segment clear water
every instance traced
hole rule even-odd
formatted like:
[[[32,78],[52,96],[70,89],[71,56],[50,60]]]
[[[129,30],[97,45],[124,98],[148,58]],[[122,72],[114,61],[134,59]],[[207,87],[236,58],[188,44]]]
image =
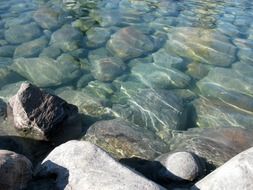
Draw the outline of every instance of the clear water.
[[[87,116],[84,124],[88,126],[97,121],[120,117],[148,130],[168,143],[176,130],[184,131],[190,128],[232,128],[237,127],[247,130],[252,128],[253,117],[253,3],[249,0],[131,0],[28,0],[1,0],[0,5],[0,98],[6,101],[17,91],[22,81],[28,81],[42,88],[47,89],[73,104],[77,105],[80,112]],[[240,139],[246,138],[243,134]]]

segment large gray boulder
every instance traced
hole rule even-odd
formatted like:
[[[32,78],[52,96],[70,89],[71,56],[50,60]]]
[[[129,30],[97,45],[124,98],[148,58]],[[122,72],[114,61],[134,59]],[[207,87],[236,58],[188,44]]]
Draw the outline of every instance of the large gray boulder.
[[[168,146],[159,138],[153,133],[143,128],[121,119],[115,119],[111,120],[106,120],[97,122],[90,127],[87,132],[85,136],[85,140],[89,141],[97,145],[105,150],[117,158],[129,158],[134,156],[145,159],[153,159],[157,156],[168,151]]]
[[[15,128],[19,131],[25,135],[30,135],[34,138],[43,139],[53,139],[57,136],[62,136],[67,135],[61,132],[65,130],[66,125],[68,124],[67,120],[76,115],[78,110],[76,106],[69,104],[62,99],[54,95],[48,93],[39,89],[39,88],[28,83],[22,83],[19,90],[16,95],[9,100],[9,104],[12,110],[14,123]],[[74,126],[74,122],[71,125],[71,134],[75,136],[82,131]]]
[[[26,187],[29,180],[31,180],[32,176],[32,163],[24,156],[11,151],[5,150],[0,150],[0,189],[5,190],[18,190],[22,189]]]
[[[236,189],[241,190],[249,190],[253,189],[253,182],[252,184],[253,178],[253,148],[250,148],[234,157],[222,166],[195,184],[191,189],[192,190],[215,190],[219,189],[226,190]]]
[[[47,156],[39,167],[38,167],[36,172],[37,176],[47,176],[51,174],[56,174],[56,185],[57,189],[90,190],[101,190],[99,189],[108,190],[127,190],[131,189],[138,190],[164,190],[164,188],[158,185],[153,182],[146,179],[144,177],[125,167],[116,161],[105,152],[101,149],[87,141],[70,141],[57,147]]]

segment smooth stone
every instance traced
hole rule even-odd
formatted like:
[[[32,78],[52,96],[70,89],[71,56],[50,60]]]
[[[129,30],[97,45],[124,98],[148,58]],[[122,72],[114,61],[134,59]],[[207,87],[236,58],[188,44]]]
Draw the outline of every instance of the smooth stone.
[[[132,189],[141,190],[145,189],[152,190],[164,190],[164,188],[147,179],[130,169],[122,165],[116,161],[105,152],[101,149],[94,145],[86,141],[70,141],[57,147],[44,159],[41,165],[37,168],[36,172],[37,176],[45,176],[49,175],[53,173],[57,176],[55,181],[56,185],[56,189],[66,189],[70,188],[74,189],[93,190],[99,189],[108,190],[119,190],[117,189],[126,190]],[[103,178],[100,178],[102,174]]]
[[[51,30],[55,29],[60,26],[61,22],[59,18],[59,12],[54,9],[53,9],[49,7],[41,7],[33,14],[33,18],[39,26],[40,25],[43,29],[47,29]]]
[[[220,33],[210,29],[206,29],[189,27],[178,27],[169,34],[169,38],[170,38],[167,42],[167,49],[181,56],[193,61],[224,67],[228,66],[235,61],[236,48],[229,40],[226,36]]]
[[[195,154],[205,162],[206,173],[208,173],[220,166],[237,154],[253,146],[253,139],[252,141],[253,129],[247,129],[232,127],[227,126],[226,128],[221,127],[213,128],[193,128],[183,132],[174,133],[173,137],[169,143],[171,151],[172,152],[184,151],[191,152]]]
[[[87,37],[87,41],[86,43],[87,47],[92,47],[90,48],[98,47],[104,44],[110,37],[111,32],[110,29],[97,27],[93,27],[91,28],[87,31],[86,32]]]
[[[140,81],[147,86],[153,88],[161,89],[180,88],[184,88],[188,86],[190,84],[191,78],[182,72],[176,69],[172,68],[168,68],[157,65],[154,63],[150,63],[152,64],[139,64],[135,66],[131,69],[131,74],[137,77],[139,81]]]
[[[79,47],[83,45],[83,37],[82,33],[68,24],[67,24],[65,25],[64,25],[59,29],[54,32],[51,37],[50,44],[61,49],[63,52],[72,51],[79,48]]]
[[[41,31],[39,27],[34,23],[28,23],[30,24],[17,25],[13,25],[5,31],[5,38],[9,43],[14,44],[18,44],[30,41],[40,36],[41,35]]]
[[[200,98],[198,99],[193,101],[193,104],[195,111],[196,116],[194,117],[195,123],[198,127],[203,127],[207,128],[212,127],[225,127],[229,126],[245,128],[252,128],[253,117],[253,112],[250,112],[246,110],[236,108],[235,106],[232,106],[223,102],[224,101],[209,99],[209,100],[204,98]]]
[[[103,58],[96,60],[93,61],[91,71],[94,78],[98,80],[106,82],[114,80],[115,78],[123,73],[126,67],[124,63],[120,58],[114,57],[106,57],[108,58]]]
[[[44,48],[40,54],[39,53],[39,57],[46,57],[55,59],[59,56],[61,55],[61,50],[58,48],[53,46],[49,46],[49,47]]]
[[[72,117],[77,117],[78,110],[76,106],[69,104],[62,99],[56,96],[43,91],[37,87],[32,85],[28,83],[22,83],[16,95],[9,99],[9,103],[13,115],[14,125],[18,131],[26,136],[30,136],[35,139],[51,140],[62,138],[65,140],[71,139],[71,137],[65,137],[68,139],[64,139],[64,131],[68,124],[67,120]],[[72,135],[76,137],[78,135],[77,132],[81,133],[81,129],[75,129],[73,122],[71,128]]]
[[[43,57],[39,57],[41,58],[19,58],[15,59],[13,64],[11,65],[11,69],[13,70],[30,81],[36,85],[40,87],[45,87],[56,86],[67,83],[75,79],[79,76],[80,76],[80,72],[79,65],[71,63],[72,62],[55,61],[54,59]]]
[[[16,47],[12,45],[6,45],[4,46],[0,46],[0,57],[8,57],[12,58]]]
[[[125,60],[133,58],[138,57],[153,50],[155,46],[151,38],[133,27],[126,27],[119,30],[114,34],[112,35],[110,39],[107,43],[107,49],[111,52],[116,56],[121,58]]]
[[[165,170],[161,171],[160,172],[163,179],[163,180],[174,181],[193,181],[195,180],[202,175],[203,171],[202,172],[203,168],[200,167],[202,167],[199,159],[195,154],[187,152],[177,152],[173,153],[169,153],[163,154],[157,158],[156,157],[156,161],[159,161],[165,168]]]
[[[82,91],[75,90],[66,88],[60,88],[55,91],[56,95],[62,98],[66,101],[72,104],[77,106],[80,113],[85,115],[87,124],[93,123],[96,121],[103,119],[110,119],[115,118],[115,113],[108,107],[104,106],[102,102],[97,98],[86,93]]]
[[[93,143],[102,148],[113,156],[118,159],[125,158],[137,157],[148,160],[153,159],[157,156],[169,150],[165,143],[154,134],[148,130],[121,119],[115,119],[111,120],[99,121],[95,123],[90,127],[86,133],[84,139]]]
[[[114,94],[112,100],[113,104],[112,108],[123,118],[135,124],[148,129],[152,131],[163,139],[164,137],[167,142],[167,136],[170,135],[170,130],[181,130],[185,128],[185,124],[186,114],[183,102],[181,98],[177,96],[172,92],[167,90],[159,90],[145,89],[141,88],[133,83],[126,84],[122,83],[118,87],[120,90]]]
[[[22,57],[26,58],[31,57],[37,57],[43,49],[47,46],[48,42],[48,39],[46,37],[43,37],[36,39],[32,41],[24,43],[16,47],[14,55],[15,58]]]
[[[99,23],[100,26],[105,27],[112,26],[116,26],[122,21],[121,14],[116,10],[97,10],[93,9],[95,10],[91,10],[89,16],[94,20]]]
[[[227,190],[232,189],[236,189],[251,190],[253,187],[252,180],[253,182],[253,170],[252,172],[253,165],[252,161],[253,157],[253,148],[250,148],[246,150],[237,155],[231,159],[223,165],[201,180],[196,183],[191,189],[191,190],[195,190],[199,189],[204,190],[211,190],[222,189]]]
[[[7,190],[11,190],[22,189],[26,188],[28,181],[31,180],[32,176],[32,163],[24,156],[11,151],[5,150],[0,150],[0,185],[1,189]]]

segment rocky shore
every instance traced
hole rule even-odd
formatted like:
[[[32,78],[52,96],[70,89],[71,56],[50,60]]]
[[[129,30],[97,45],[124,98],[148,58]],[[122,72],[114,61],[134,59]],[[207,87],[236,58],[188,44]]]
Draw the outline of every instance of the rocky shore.
[[[0,188],[5,190],[32,189],[40,190],[51,189],[81,189],[94,190],[101,189],[105,190],[132,189],[140,190],[191,189],[211,190],[218,189],[249,189],[253,188],[252,184],[253,176],[252,166],[253,150],[252,130],[239,128],[194,129],[183,132],[175,133],[173,138],[167,143],[150,131],[140,130],[138,126],[122,119],[116,119],[100,121],[95,123],[87,129],[77,122],[80,118],[77,107],[52,94],[29,83],[22,83],[20,89],[9,101],[7,106],[2,106],[2,112],[8,115],[2,114],[6,121],[12,124],[16,136],[6,136],[2,132],[0,138]]]
[[[0,0],[0,190],[150,190],[154,189],[183,190],[252,190],[253,162],[253,127],[253,3],[249,0],[226,0],[220,1],[204,0],[32,0]]]

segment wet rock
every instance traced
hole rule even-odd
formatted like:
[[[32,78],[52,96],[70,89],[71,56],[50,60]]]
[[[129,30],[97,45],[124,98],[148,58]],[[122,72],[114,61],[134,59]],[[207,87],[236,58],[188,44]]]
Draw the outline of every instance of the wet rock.
[[[77,82],[77,88],[82,88],[88,85],[88,83],[94,80],[94,77],[90,74],[83,74],[85,75],[81,76]]]
[[[149,87],[153,88],[168,89],[173,87],[176,88],[184,88],[188,86],[191,80],[191,78],[182,72],[176,69],[163,67],[155,64],[156,63],[152,63],[150,64],[139,64],[133,67],[131,71],[131,74],[135,76],[144,84]]]
[[[205,167],[207,173],[220,166],[237,154],[243,151],[248,148],[253,146],[252,136],[253,130],[251,129],[247,129],[232,127],[227,126],[226,128],[219,127],[215,128],[196,128],[190,129],[182,133],[175,133],[174,136],[169,143],[170,145],[171,152],[185,151],[194,153],[205,161]]]
[[[97,27],[93,27],[86,32],[87,38],[88,41],[87,41],[86,45],[89,47],[98,47],[105,43],[109,38],[111,33],[110,29]]]
[[[113,190],[120,189],[124,190],[129,189],[144,190],[142,189],[157,190],[164,190],[164,188],[158,185],[153,182],[148,180],[117,162],[101,149],[94,145],[86,141],[70,141],[61,145],[54,149],[45,159],[42,164],[37,170],[37,176],[45,176],[49,175],[53,173],[57,175],[56,181],[56,185],[57,189],[71,188],[74,189],[88,189],[92,190],[99,189],[108,189]],[[101,173],[103,176],[101,179]]]
[[[108,58],[103,58],[96,60],[95,59],[93,63],[92,61],[92,74],[94,77],[95,78],[101,81],[111,81],[115,79],[118,76],[123,73],[126,67],[124,63],[120,58],[114,57],[106,57]]]
[[[121,83],[120,88],[119,86],[120,91],[115,93],[112,100],[113,102],[113,109],[123,118],[140,126],[148,129],[154,132],[159,135],[163,140],[164,136],[168,135],[171,129],[184,129],[185,125],[185,114],[184,105],[181,98],[177,97],[173,92],[165,90],[159,90],[155,91],[151,89],[142,89],[137,85],[135,86],[131,83],[127,84]]]
[[[103,105],[103,103],[99,99],[84,92],[76,90],[65,88],[61,88],[56,90],[56,94],[68,102],[78,107],[80,113],[84,114],[86,116],[86,120],[87,124],[90,123],[103,119],[111,119],[115,117],[113,111],[109,108]]]
[[[145,159],[154,159],[158,155],[167,151],[168,151],[168,148],[164,142],[151,132],[143,128],[137,126],[129,122],[127,122],[121,119],[115,119],[113,120],[101,121],[97,122],[90,127],[85,135],[84,139],[93,143],[102,148],[112,155],[117,158],[124,158],[137,157]]]
[[[74,28],[70,25],[66,24],[59,29],[54,32],[51,37],[50,44],[50,45],[54,45],[54,46],[59,48],[63,51],[65,52],[68,51],[72,51],[79,48],[83,43],[83,37],[81,32]]]
[[[15,190],[22,189],[26,187],[29,180],[31,180],[32,176],[32,165],[30,161],[25,157],[23,155],[17,154],[14,152],[6,150],[0,150],[0,185],[1,189],[8,190]]]
[[[51,30],[56,28],[60,26],[61,22],[59,18],[59,13],[55,10],[49,7],[41,7],[34,13],[33,18],[37,23],[39,25],[44,29],[48,29]]]
[[[111,37],[107,44],[107,47],[114,55],[119,57],[125,60],[133,58],[138,57],[154,49],[154,44],[150,38],[151,37],[149,37],[133,27],[127,27],[121,29],[111,36]]]
[[[71,81],[77,78],[80,74],[80,70],[78,65],[68,62],[56,61],[50,58],[42,57],[38,58],[19,58],[15,59],[13,64],[11,65],[11,69],[13,70],[33,83],[38,86],[41,87],[57,86]]]
[[[236,108],[235,106],[232,106],[223,102],[219,100],[199,98],[199,99],[193,101],[193,105],[195,109],[196,115],[195,122],[198,127],[225,127],[229,126],[247,128],[252,128],[253,117],[253,112],[250,112],[246,110]]]
[[[5,38],[9,43],[14,44],[18,44],[30,41],[40,36],[41,35],[41,31],[39,27],[34,23],[28,23],[30,24],[15,25],[9,26],[11,27],[6,30],[5,31]]]
[[[167,170],[160,171],[160,174],[164,181],[165,180],[170,181],[170,180],[175,181],[193,181],[195,180],[202,175],[203,171],[201,170],[203,170],[202,166],[198,157],[192,153],[186,152],[177,152],[172,154],[170,153],[164,154],[158,157],[156,160],[160,162],[166,169]]]
[[[188,27],[179,27],[170,34],[170,38],[167,43],[167,48],[172,51],[181,56],[197,62],[220,66],[224,67],[228,66],[235,61],[236,47],[230,43],[228,38],[220,33],[214,31],[210,29],[194,28]]]
[[[34,57],[38,56],[41,51],[46,47],[48,43],[48,39],[46,37],[43,37],[36,39],[32,41],[24,43],[16,47],[14,55],[15,58],[20,57],[28,58],[29,57]]]
[[[226,189],[242,189],[249,190],[253,188],[252,180],[253,180],[252,162],[253,154],[253,148],[251,148],[237,155],[220,167],[204,178],[195,184],[191,189],[192,190],[202,189],[205,190]]]
[[[13,57],[13,53],[14,53],[16,47],[12,45],[7,45],[3,46],[0,46],[0,57],[11,57],[12,58]]]
[[[13,117],[14,121],[14,125],[17,130],[26,136],[31,136],[36,139],[43,139],[48,140],[56,138],[65,138],[63,133],[60,132],[64,131],[64,127],[66,126],[67,120],[77,114],[78,110],[74,105],[69,104],[60,98],[43,91],[36,87],[28,83],[22,83],[16,95],[9,100],[9,104],[12,110]],[[71,124],[72,135],[75,136],[77,135],[75,130],[78,130],[74,126],[74,124]],[[81,132],[80,128],[79,130],[79,134]]]

